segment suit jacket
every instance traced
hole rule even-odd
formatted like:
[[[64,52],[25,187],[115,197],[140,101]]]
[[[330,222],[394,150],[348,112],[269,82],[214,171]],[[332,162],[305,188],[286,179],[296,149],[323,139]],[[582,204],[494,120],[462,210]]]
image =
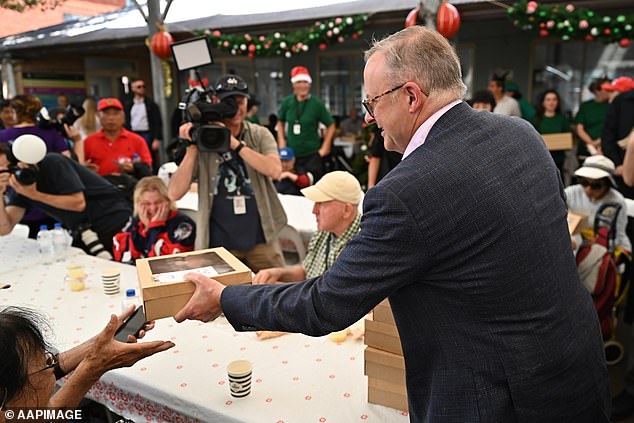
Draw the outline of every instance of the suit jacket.
[[[150,136],[154,139],[162,139],[162,121],[158,105],[148,97],[145,95],[144,100],[148,120]],[[126,129],[131,130],[131,109],[134,104],[134,96],[125,99],[124,104],[125,117],[126,119],[125,125]]]
[[[425,143],[408,156],[365,196],[361,230],[348,244],[329,271],[320,277],[296,284],[227,287],[220,298],[225,315],[237,330],[265,329],[302,332],[316,337],[345,327],[362,317],[385,297],[389,298],[402,343],[405,360],[410,419],[414,422],[608,422],[609,387],[598,320],[590,297],[578,278],[568,233],[563,189],[557,170],[539,134],[522,119],[474,111],[463,102],[448,110],[433,126]]]
[[[617,96],[610,105],[607,112],[601,136],[601,145],[605,156],[609,158],[618,166],[623,164],[625,154],[625,150],[620,147],[617,142],[629,135],[634,127],[634,89]],[[626,198],[634,198],[634,188],[628,187],[620,176],[614,176],[619,190]]]

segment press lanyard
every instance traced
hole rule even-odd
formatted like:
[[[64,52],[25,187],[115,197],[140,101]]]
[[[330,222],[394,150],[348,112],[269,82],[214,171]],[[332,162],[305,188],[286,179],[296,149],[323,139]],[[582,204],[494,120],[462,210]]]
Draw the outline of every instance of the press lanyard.
[[[303,115],[304,112],[306,107],[306,103],[308,102],[308,99],[305,100],[300,102],[296,98],[297,105],[295,109],[295,113],[296,117],[295,122],[298,123]],[[300,108],[300,104],[301,106],[301,111]]]

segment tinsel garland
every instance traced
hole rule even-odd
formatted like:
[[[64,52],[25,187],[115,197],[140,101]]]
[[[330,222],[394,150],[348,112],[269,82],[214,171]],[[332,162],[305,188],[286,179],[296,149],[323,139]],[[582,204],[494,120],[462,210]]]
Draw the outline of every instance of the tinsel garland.
[[[219,30],[205,30],[200,34],[208,37],[212,46],[234,55],[243,55],[253,58],[257,56],[266,57],[283,55],[288,58],[310,50],[310,49],[316,47],[324,51],[330,43],[341,43],[350,38],[356,39],[363,34],[363,27],[368,18],[366,14],[343,17],[338,17],[326,20],[321,20],[306,28],[286,33],[278,32],[263,34],[224,34]]]
[[[564,41],[573,40],[598,41],[606,44],[618,42],[623,48],[629,46],[630,40],[634,38],[634,14],[627,15],[603,16],[591,10],[576,7],[571,4],[542,5],[535,1],[520,0],[507,10],[508,15],[512,20],[514,25],[524,30],[537,32],[541,37],[555,36]]]

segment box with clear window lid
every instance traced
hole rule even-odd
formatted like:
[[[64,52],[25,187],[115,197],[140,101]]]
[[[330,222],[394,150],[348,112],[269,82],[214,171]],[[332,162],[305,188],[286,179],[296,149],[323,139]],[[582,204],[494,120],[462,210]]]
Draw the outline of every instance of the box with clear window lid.
[[[200,273],[227,285],[246,284],[251,283],[252,271],[224,247],[209,249],[150,258],[136,260],[137,272],[146,315],[148,321],[168,317],[172,317],[185,306],[193,294],[195,287],[194,283],[183,280],[186,273],[193,272]]]

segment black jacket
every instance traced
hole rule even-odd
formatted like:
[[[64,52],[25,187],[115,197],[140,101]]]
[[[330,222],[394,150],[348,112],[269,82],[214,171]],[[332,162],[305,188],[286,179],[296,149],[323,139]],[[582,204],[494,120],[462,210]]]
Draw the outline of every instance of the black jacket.
[[[148,117],[149,131],[153,139],[162,139],[162,121],[159,108],[156,103],[146,96],[144,100]],[[126,118],[125,127],[129,130],[131,130],[131,109],[134,104],[133,96],[125,99],[124,103],[125,117]]]

